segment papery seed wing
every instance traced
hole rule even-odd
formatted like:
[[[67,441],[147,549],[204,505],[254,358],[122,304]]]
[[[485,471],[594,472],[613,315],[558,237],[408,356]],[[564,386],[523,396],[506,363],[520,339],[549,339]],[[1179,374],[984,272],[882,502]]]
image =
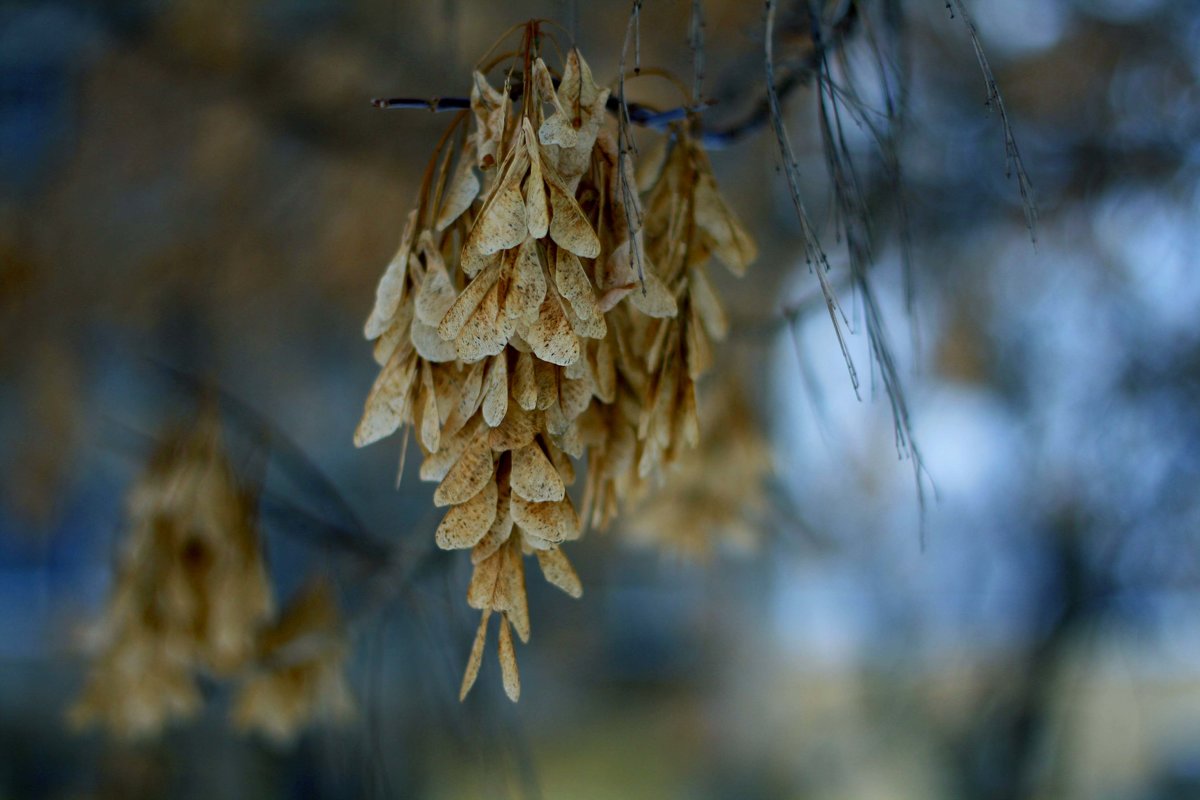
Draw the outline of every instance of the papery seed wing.
[[[565,417],[569,420],[573,420],[581,414],[589,405],[593,394],[593,384],[589,377],[575,380],[567,379],[560,380],[560,387],[559,404]]]
[[[572,117],[563,106],[554,88],[552,78],[544,62],[539,57],[534,65],[534,78],[542,99],[553,104],[556,111],[544,120],[538,132],[539,140],[546,145],[557,145],[568,148],[575,147],[577,140],[577,134],[572,122]]]
[[[574,598],[579,598],[582,594],[582,584],[577,574],[564,553],[560,549],[556,548],[552,550],[543,551],[539,550],[536,555],[544,577],[550,583]]]
[[[494,428],[501,424],[507,412],[509,396],[507,361],[506,354],[502,352],[491,360],[483,390],[482,410],[484,419],[488,426]]]
[[[559,370],[551,363],[534,358],[534,376],[538,392],[537,407],[540,411],[545,411],[558,402],[558,388]]]
[[[576,479],[576,474],[574,465],[566,453],[560,447],[551,444],[547,449],[551,461],[566,485],[572,485]]]
[[[422,235],[421,248],[425,259],[426,267],[425,274],[415,296],[415,312],[417,319],[427,326],[436,327],[453,304],[457,295],[440,252],[427,233]]]
[[[442,481],[461,457],[463,453],[478,433],[482,423],[478,418],[469,423],[456,433],[444,435],[439,450],[426,456],[419,470],[419,476],[422,481]]]
[[[512,492],[527,501],[536,502],[558,501],[564,499],[565,487],[558,472],[537,443],[533,442],[521,448],[512,451],[512,471],[510,479]]]
[[[536,239],[544,237],[548,231],[549,221],[549,210],[546,187],[543,176],[539,148],[528,118],[523,118],[523,134],[530,161],[530,169],[525,190],[526,215],[529,234]]]
[[[513,330],[514,322],[499,313],[497,284],[493,285],[463,327],[455,341],[455,345],[458,358],[465,362],[472,362],[501,353],[504,349]]]
[[[571,364],[580,357],[580,343],[563,311],[560,299],[555,291],[548,291],[538,313],[537,319],[529,327],[525,337],[538,358],[551,364],[564,365]]]
[[[460,690],[460,703],[464,700],[476,681],[481,664],[486,642],[487,624],[491,613],[491,609],[485,608],[482,613],[480,622],[472,646]]]
[[[514,493],[511,498],[511,511],[514,523],[527,532],[551,543],[558,543],[568,539],[578,538],[579,530],[578,519],[569,498],[554,502],[530,502]]]
[[[579,336],[592,339],[603,339],[607,334],[607,324],[603,314],[599,313],[587,318],[579,318],[569,304],[564,304],[562,308],[572,330]]]
[[[467,601],[469,606],[476,609],[493,609],[495,596],[501,569],[504,563],[504,555],[501,551],[475,564],[471,579],[468,586]]]
[[[387,363],[398,349],[411,348],[411,342],[409,338],[409,330],[413,316],[413,304],[407,302],[401,304],[384,334],[377,339],[373,351],[373,357],[377,364],[382,367]]]
[[[552,214],[549,230],[549,234],[556,244],[583,258],[595,258],[600,252],[599,239],[574,198],[556,178],[550,177],[547,181],[550,191]]]
[[[457,338],[462,329],[488,292],[496,283],[498,271],[494,266],[478,274],[466,287],[443,317],[438,326],[439,336],[446,340],[453,340]]]
[[[711,283],[707,272],[701,265],[692,269],[689,276],[689,289],[691,300],[710,336],[717,341],[722,340],[728,332],[728,319],[723,307]]]
[[[525,580],[523,557],[520,549],[515,542],[506,548],[508,562],[502,573],[499,590],[503,595],[502,606],[507,612],[507,616],[522,642],[528,642],[531,631]]]
[[[492,429],[489,435],[489,443],[493,450],[500,452],[517,449],[525,446],[532,442],[538,430],[538,414],[525,411],[518,403],[509,403],[507,413],[499,425]]]
[[[422,406],[420,430],[421,441],[428,452],[435,452],[439,449],[440,421],[437,402],[437,397],[434,385],[431,367],[428,361],[423,361],[421,365],[421,386],[423,402]]]
[[[712,239],[714,253],[735,275],[742,275],[747,267],[758,255],[755,243],[721,197],[711,174],[702,174],[696,185],[693,201],[696,224]]]
[[[511,514],[510,491],[507,486],[502,485],[499,492],[495,519],[486,534],[472,549],[471,558],[473,564],[477,564],[494,554],[508,541],[514,526]]]
[[[516,361],[512,391],[513,397],[521,408],[530,412],[536,408],[538,392],[535,377],[535,369],[533,356],[528,352],[520,352]]]
[[[457,356],[455,346],[453,342],[442,339],[438,332],[437,328],[426,325],[414,316],[410,329],[409,335],[413,346],[419,356],[429,362],[439,364],[454,361]]]
[[[485,255],[518,246],[527,234],[525,201],[521,191],[521,185],[528,170],[528,157],[523,154],[523,146],[519,144],[508,161],[506,171],[499,184],[481,209],[469,234],[465,246],[477,253]]]
[[[578,257],[573,253],[563,248],[556,248],[555,269],[555,282],[559,292],[570,303],[577,317],[585,319],[600,315],[590,281]]]
[[[441,549],[460,549],[474,547],[488,532],[496,518],[498,497],[498,491],[494,480],[489,480],[478,494],[464,503],[450,508],[437,528],[434,540]]]
[[[712,367],[713,359],[712,345],[700,319],[695,305],[691,303],[689,307],[688,320],[686,325],[687,365],[688,374],[692,381],[697,380]]]
[[[510,319],[520,319],[529,323],[535,318],[546,295],[547,286],[537,249],[536,239],[525,239],[518,250],[513,267],[513,281],[509,289],[506,314]]]
[[[468,445],[438,486],[434,494],[434,504],[439,507],[461,504],[478,493],[493,474],[493,463],[492,452],[485,435],[477,435]]]
[[[460,154],[457,166],[446,193],[442,208],[436,221],[436,230],[442,232],[463,213],[479,195],[481,184],[474,170],[475,152],[475,142],[469,141]]]
[[[364,335],[369,340],[373,340],[385,331],[402,299],[407,276],[407,266],[415,234],[417,212],[415,208],[408,216],[401,238],[400,246],[389,263],[377,287],[375,304],[364,327]]]
[[[499,658],[502,674],[503,685],[506,694],[512,702],[519,701],[521,687],[514,647],[511,634],[506,616],[502,616],[502,623],[500,627],[499,646]]]
[[[630,302],[640,311],[649,316],[657,318],[667,318],[674,317],[677,313],[676,301],[670,290],[657,275],[647,260],[644,266],[643,276],[644,280],[643,286],[635,287],[629,296]]]
[[[405,420],[402,408],[398,410],[390,401],[395,398],[405,398],[409,393],[416,374],[416,358],[414,354],[397,351],[388,364],[382,369],[366,399],[363,415],[354,436],[355,447],[362,447],[394,433]]]
[[[476,362],[469,366],[463,379],[457,409],[458,414],[465,419],[469,419],[479,407],[483,400],[482,395],[485,365],[483,362]]]

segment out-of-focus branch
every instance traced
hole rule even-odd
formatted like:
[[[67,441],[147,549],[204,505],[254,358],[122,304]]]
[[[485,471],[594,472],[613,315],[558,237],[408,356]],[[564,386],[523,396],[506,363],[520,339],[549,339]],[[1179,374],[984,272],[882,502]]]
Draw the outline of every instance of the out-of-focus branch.
[[[780,63],[777,68],[775,91],[781,99],[797,89],[812,82],[829,53],[843,45],[857,28],[860,17],[857,3],[848,3],[839,16],[823,27],[807,22],[807,18],[790,26],[787,32],[793,47],[799,47],[803,54]],[[659,111],[636,102],[625,102],[622,109],[622,96],[618,92],[608,98],[606,109],[613,114],[625,114],[629,123],[657,130],[664,128],[670,123],[704,111],[716,103],[711,100]],[[747,113],[724,125],[704,128],[701,134],[705,147],[715,149],[726,147],[757,131],[770,121],[771,102],[765,94]],[[437,97],[427,98],[397,97],[393,98],[372,98],[372,106],[384,109],[421,109],[436,112],[470,109],[470,99],[463,97]],[[510,89],[510,98],[516,100],[522,96],[522,85],[516,84]]]

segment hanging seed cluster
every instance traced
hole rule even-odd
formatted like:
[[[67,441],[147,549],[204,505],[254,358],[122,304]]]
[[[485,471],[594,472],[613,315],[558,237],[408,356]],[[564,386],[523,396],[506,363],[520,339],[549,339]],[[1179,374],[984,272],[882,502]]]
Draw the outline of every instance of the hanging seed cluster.
[[[728,324],[704,268],[713,254],[739,275],[755,255],[754,245],[718,194],[708,161],[685,123],[674,127],[660,173],[647,179],[646,206],[635,184],[632,159],[618,148],[617,126],[605,109],[611,90],[598,86],[578,50],[569,50],[559,75],[539,57],[537,27],[529,25],[503,88],[496,89],[481,70],[474,73],[470,109],[454,120],[431,159],[416,207],[407,218],[399,249],[382,276],[365,332],[380,368],[354,439],[360,447],[404,429],[400,471],[412,431],[421,452],[420,478],[438,483],[433,502],[447,510],[435,534],[438,547],[469,550],[474,569],[466,601],[482,614],[460,691],[464,698],[479,673],[491,616],[499,617],[499,655],[505,691],[514,702],[521,692],[512,635],[527,643],[531,626],[525,587],[525,557],[534,555],[546,580],[576,598],[582,585],[561,546],[580,537],[586,522],[601,528],[698,440],[696,381],[712,362],[711,339],[723,336]],[[566,490],[577,480],[577,464],[585,466],[579,507]]]
[[[204,703],[196,681],[200,675],[240,684],[235,720],[242,728],[258,730],[278,739],[289,737],[314,718],[334,716],[344,708],[348,690],[342,671],[343,651],[340,624],[331,594],[292,603],[279,620],[273,620],[273,602],[257,521],[257,490],[239,483],[223,445],[217,415],[210,410],[189,427],[166,436],[128,496],[127,525],[115,585],[105,614],[92,634],[98,649],[84,692],[71,711],[71,721],[80,728],[99,723],[121,737],[136,738],[157,734],[169,723],[195,716]],[[308,646],[283,653],[281,643],[303,637]]]

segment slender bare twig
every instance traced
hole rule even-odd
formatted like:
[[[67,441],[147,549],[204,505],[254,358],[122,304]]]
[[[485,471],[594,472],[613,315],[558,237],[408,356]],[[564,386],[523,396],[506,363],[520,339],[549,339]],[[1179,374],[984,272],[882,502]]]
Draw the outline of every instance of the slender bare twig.
[[[843,323],[845,317],[827,273],[829,268],[828,260],[822,248],[801,196],[799,169],[783,119],[775,76],[773,43],[776,8],[776,0],[767,0],[765,15],[765,42],[764,62],[769,116],[778,146],[780,159],[800,226],[806,261],[818,278],[826,306],[856,394],[859,395],[859,379],[846,341]]]
[[[692,5],[689,34],[689,45],[692,53],[693,63],[693,76],[692,99],[695,104],[701,102],[704,73],[704,35],[705,23],[703,15],[702,0],[692,0]]]
[[[1015,172],[1031,239],[1036,245],[1037,233],[1038,211],[1031,180],[1026,170],[1006,107],[993,71],[984,51],[977,29],[962,0],[946,0],[946,7],[953,18],[955,8],[967,27],[972,46],[986,85],[986,104],[989,109],[995,109],[999,115],[1004,135],[1007,174],[1011,177]]]

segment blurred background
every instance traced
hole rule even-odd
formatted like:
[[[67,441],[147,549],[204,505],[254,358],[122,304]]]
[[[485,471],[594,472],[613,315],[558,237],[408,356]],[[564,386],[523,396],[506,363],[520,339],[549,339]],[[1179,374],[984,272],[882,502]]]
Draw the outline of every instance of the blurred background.
[[[759,129],[712,153],[718,179],[762,251],[744,280],[719,277],[735,326],[701,395],[718,421],[745,420],[750,450],[694,462],[734,487],[723,508],[697,514],[685,488],[667,486],[657,507],[568,548],[585,588],[576,601],[530,578],[534,638],[519,650],[525,694],[511,706],[490,656],[472,696],[460,706],[456,691],[477,616],[464,605],[468,558],[434,551],[432,489],[411,470],[395,489],[396,439],[355,451],[350,440],[376,369],[360,331],[445,115],[372,109],[371,96],[465,96],[473,63],[508,26],[535,15],[566,20],[600,80],[616,77],[629,3],[360,0],[0,1],[0,797],[1123,798],[1200,798],[1200,324],[1200,283],[1188,272],[1200,251],[1200,4],[1167,0],[977,0],[968,3],[1004,96],[1041,213],[1033,244],[1015,178],[1006,178],[1004,134],[961,17],[941,2],[902,2],[886,30],[860,24],[841,45],[852,63],[880,50],[909,65],[901,93],[908,108],[896,155],[904,176],[900,205],[863,132],[850,131],[877,241],[873,277],[924,460],[922,516],[912,460],[901,456],[853,291],[843,290],[863,397],[857,400],[807,264],[772,135]],[[191,417],[200,384],[223,391],[231,450],[254,449],[271,434],[261,514],[274,593],[283,600],[314,573],[338,585],[351,646],[347,670],[358,713],[348,725],[314,728],[286,747],[231,729],[225,689],[205,685],[205,713],[151,741],[129,743],[65,724],[89,664],[80,631],[104,612],[123,524],[123,499],[166,425]],[[761,5],[705,0],[705,121],[725,126],[763,98]],[[789,91],[784,107],[810,212],[822,225],[836,283],[848,265],[828,222],[831,192],[811,84]],[[641,59],[690,78],[689,2],[649,0],[641,13]],[[673,104],[654,81],[630,82],[631,98]],[[783,2],[780,59],[787,59],[797,10]],[[905,304],[904,242],[910,245],[915,302]],[[858,91],[880,103],[867,71]]]

